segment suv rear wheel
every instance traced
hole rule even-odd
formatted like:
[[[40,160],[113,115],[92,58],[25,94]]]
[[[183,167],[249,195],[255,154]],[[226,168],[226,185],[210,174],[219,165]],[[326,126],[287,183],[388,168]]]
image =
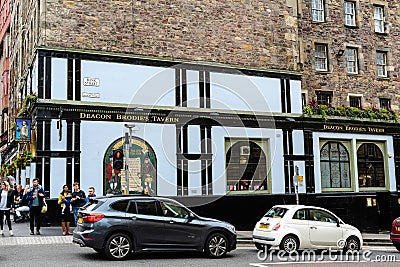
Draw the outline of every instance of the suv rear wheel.
[[[133,248],[131,239],[125,234],[121,233],[117,233],[109,237],[106,242],[104,250],[106,257],[113,260],[125,260],[131,253]]]
[[[213,258],[218,258],[222,257],[227,254],[228,246],[228,241],[225,235],[224,235],[220,233],[215,233],[211,235],[210,235],[207,240],[205,246],[205,253],[209,256]]]

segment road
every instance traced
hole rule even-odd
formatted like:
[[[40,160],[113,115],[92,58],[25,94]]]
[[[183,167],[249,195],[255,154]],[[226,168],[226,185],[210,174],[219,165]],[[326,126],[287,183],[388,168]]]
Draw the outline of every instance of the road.
[[[217,267],[224,266],[228,267],[235,266],[263,267],[272,266],[319,266],[330,267],[343,266],[347,267],[370,266],[379,266],[390,267],[399,266],[400,258],[400,253],[396,251],[393,247],[365,247],[365,251],[370,251],[369,260],[360,259],[360,261],[354,262],[335,260],[330,259],[327,254],[323,257],[325,260],[321,261],[321,254],[317,254],[317,259],[311,262],[307,262],[300,260],[297,262],[286,262],[275,253],[271,261],[258,259],[258,251],[251,246],[242,246],[230,253],[225,258],[216,260],[207,258],[199,253],[150,253],[136,254],[132,258],[125,262],[113,262],[109,261],[105,258],[89,248],[82,248],[74,244],[63,244],[43,245],[6,246],[0,247],[0,259],[1,265],[9,267],[14,266],[44,267],[51,266],[88,266],[92,267],[110,264],[113,266],[138,266],[155,267],[160,266],[164,267],[169,266],[173,267],[180,266],[213,266]],[[384,262],[375,261],[378,258]]]

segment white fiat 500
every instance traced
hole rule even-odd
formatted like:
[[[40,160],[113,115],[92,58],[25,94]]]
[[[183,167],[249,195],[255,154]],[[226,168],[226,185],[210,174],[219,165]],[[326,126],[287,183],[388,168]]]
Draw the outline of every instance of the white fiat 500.
[[[299,205],[279,205],[271,208],[261,219],[256,225],[253,231],[253,240],[257,249],[269,249],[272,247],[276,247],[289,253],[301,249],[341,249],[354,251],[360,250],[363,244],[363,240],[360,232],[357,228],[345,223],[338,217],[328,210],[319,207]]]

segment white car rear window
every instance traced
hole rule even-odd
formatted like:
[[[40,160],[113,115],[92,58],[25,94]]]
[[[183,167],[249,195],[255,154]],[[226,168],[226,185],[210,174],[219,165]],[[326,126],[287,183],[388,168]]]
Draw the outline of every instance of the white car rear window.
[[[264,217],[277,218],[282,218],[284,216],[288,209],[287,208],[279,207],[272,207],[264,216]]]

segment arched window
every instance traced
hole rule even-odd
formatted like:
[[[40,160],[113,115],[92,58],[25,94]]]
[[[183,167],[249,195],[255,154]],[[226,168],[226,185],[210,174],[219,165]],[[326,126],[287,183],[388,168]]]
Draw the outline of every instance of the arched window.
[[[260,146],[254,142],[250,141],[239,141],[232,145],[227,152],[226,157],[227,191],[260,190],[267,190],[267,172],[266,155]]]
[[[320,156],[321,176],[322,188],[351,188],[350,169],[350,162],[348,150],[346,148],[342,143],[338,142],[328,142],[321,147]]]
[[[384,164],[383,155],[380,149],[376,144],[370,143],[364,143],[358,148],[357,153],[357,157],[358,175],[359,187],[385,187],[385,181]]]

